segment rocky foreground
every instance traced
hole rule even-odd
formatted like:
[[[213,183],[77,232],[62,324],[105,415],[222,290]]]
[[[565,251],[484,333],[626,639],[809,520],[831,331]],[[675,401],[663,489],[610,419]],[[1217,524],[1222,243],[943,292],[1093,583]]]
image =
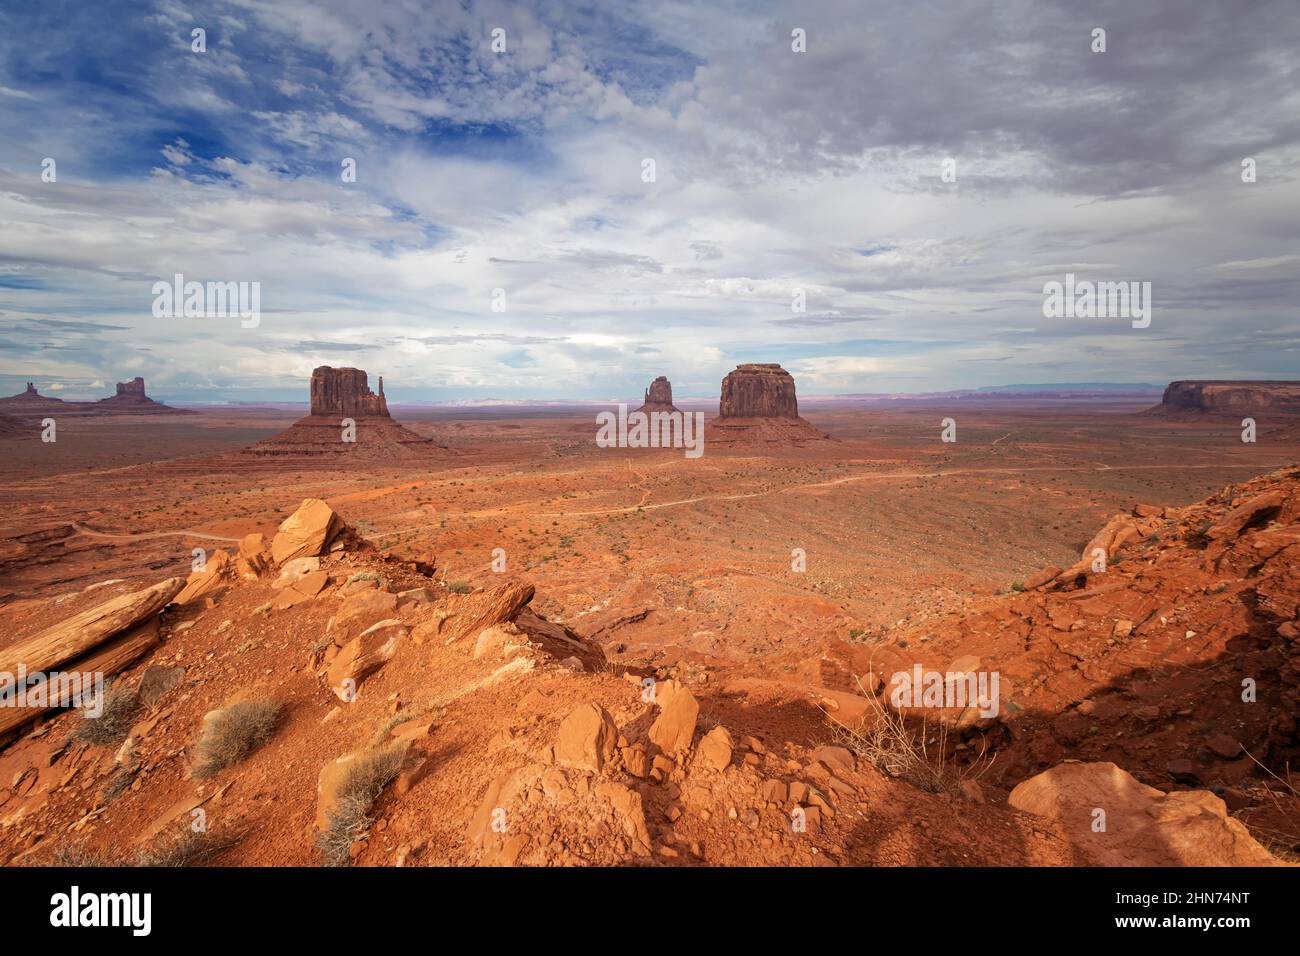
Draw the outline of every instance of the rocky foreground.
[[[271,539],[249,534],[235,552],[216,551],[188,581],[111,582],[16,610],[17,638],[0,648],[3,667],[97,668],[120,676],[99,718],[39,709],[6,711],[9,746],[0,753],[0,860],[12,865],[88,862],[410,865],[1032,864],[1273,865],[1294,858],[1297,803],[1284,769],[1296,752],[1300,581],[1300,470],[1259,477],[1185,509],[1140,508],[1107,524],[1073,568],[1049,568],[983,609],[922,632],[892,632],[826,660],[850,671],[836,687],[790,682],[786,704],[696,667],[667,670],[608,663],[600,646],[532,611],[533,586],[514,577],[480,590],[442,579],[435,557],[375,551],[325,502],[307,499]],[[998,715],[894,707],[889,675],[918,663],[958,673],[997,669],[1003,682]],[[810,698],[822,708],[805,725],[777,719]]]

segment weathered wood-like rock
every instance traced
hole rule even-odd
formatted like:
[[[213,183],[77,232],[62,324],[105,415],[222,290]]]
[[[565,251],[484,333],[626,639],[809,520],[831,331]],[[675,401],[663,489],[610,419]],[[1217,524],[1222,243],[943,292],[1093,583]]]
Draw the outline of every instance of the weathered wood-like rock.
[[[21,664],[28,675],[52,672],[113,675],[137,659],[159,641],[160,635],[157,615],[184,586],[183,578],[171,578],[144,590],[120,596],[44,630],[33,637],[0,651],[0,673],[16,675]],[[46,706],[0,707],[0,737],[49,710]]]
[[[185,580],[174,576],[148,588],[117,597],[47,628],[27,639],[0,650],[0,673],[16,673],[21,663],[29,673],[49,671],[93,649],[111,637],[146,620],[161,611],[184,588]]]

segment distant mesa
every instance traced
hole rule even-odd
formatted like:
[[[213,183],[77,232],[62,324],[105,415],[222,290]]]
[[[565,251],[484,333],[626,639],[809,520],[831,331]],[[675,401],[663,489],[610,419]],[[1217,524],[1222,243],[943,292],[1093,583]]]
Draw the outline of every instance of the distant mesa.
[[[718,418],[711,423],[706,442],[744,444],[802,444],[813,441],[830,440],[828,436],[799,416],[794,377],[777,363],[739,364],[722,382]]]
[[[180,411],[169,407],[148,397],[145,390],[145,380],[138,376],[127,382],[116,383],[116,395],[102,399],[94,404],[100,409],[119,410],[133,413],[163,411]]]
[[[1161,404],[1148,411],[1165,416],[1183,419],[1219,415],[1229,416],[1265,412],[1292,415],[1300,414],[1300,381],[1275,380],[1271,381],[1183,380],[1170,383],[1165,390]]]
[[[23,392],[0,400],[0,413],[26,418],[49,415],[100,416],[122,414],[193,414],[192,410],[175,408],[149,398],[145,390],[145,380],[141,377],[136,377],[128,382],[116,384],[116,395],[95,401],[68,401],[40,394],[33,382],[28,381]]]
[[[662,413],[670,413],[679,411],[673,404],[671,382],[664,376],[657,376],[645,391],[643,405],[637,410],[648,414],[657,412]]]
[[[443,446],[414,432],[392,420],[384,394],[382,376],[378,380],[378,394],[370,390],[367,372],[359,369],[322,366],[313,370],[310,382],[310,414],[296,422],[283,432],[243,450],[242,455],[269,458],[298,459],[330,459],[344,456],[386,461],[428,457],[447,450]],[[344,440],[349,434],[354,440]]]

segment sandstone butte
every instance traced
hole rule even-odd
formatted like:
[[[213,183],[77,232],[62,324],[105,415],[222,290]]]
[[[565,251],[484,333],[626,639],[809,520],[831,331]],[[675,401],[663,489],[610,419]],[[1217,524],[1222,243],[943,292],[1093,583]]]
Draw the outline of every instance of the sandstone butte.
[[[310,382],[310,413],[281,433],[245,449],[236,456],[291,461],[346,457],[354,459],[385,462],[435,459],[446,450],[431,439],[418,434],[394,421],[390,416],[381,376],[378,381],[378,393],[371,391],[365,370],[322,366],[313,370]]]
[[[726,445],[797,445],[826,440],[827,436],[799,416],[794,378],[778,364],[741,364],[724,378],[721,387],[718,417],[708,424],[705,441]]]
[[[643,404],[636,410],[647,414],[656,412],[665,413],[671,413],[680,411],[673,405],[672,389],[671,384],[665,376],[657,376],[645,391]]]

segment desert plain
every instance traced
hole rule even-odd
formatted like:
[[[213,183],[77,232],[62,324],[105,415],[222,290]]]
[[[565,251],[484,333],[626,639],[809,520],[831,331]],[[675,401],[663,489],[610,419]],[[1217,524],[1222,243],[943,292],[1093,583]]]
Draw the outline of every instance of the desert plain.
[[[594,406],[392,407],[392,417],[429,444],[415,459],[359,454],[311,458],[249,453],[302,417],[296,406],[194,408],[192,414],[68,418],[49,444],[34,431],[6,438],[0,466],[0,652],[103,601],[176,578],[192,584],[162,616],[158,642],[120,676],[140,693],[121,749],[78,739],[75,714],[51,712],[0,756],[0,856],[16,866],[146,855],[198,811],[212,816],[221,835],[194,860],[240,865],[525,863],[663,864],[884,864],[1277,863],[1295,856],[1298,802],[1285,775],[1295,727],[1276,727],[1290,664],[1285,643],[1223,612],[1202,635],[1176,616],[1203,612],[1195,600],[1139,610],[1105,602],[1140,593],[1217,595],[1229,585],[1185,578],[1105,584],[1046,573],[1077,565],[1100,530],[1119,515],[1192,564],[1185,510],[1207,499],[1228,516],[1259,474],[1293,505],[1300,437],[1294,418],[1261,416],[1256,442],[1244,442],[1234,417],[1153,414],[1151,396],[1042,396],[804,402],[800,412],[827,440],[711,445],[695,460],[674,449],[597,448]],[[886,717],[891,676],[920,662],[941,669],[1001,668],[1000,715],[921,727],[939,775],[896,764],[866,728]],[[1172,828],[1091,848],[1067,813],[1024,811],[1043,799],[1032,788],[1012,807],[1007,794],[1042,771],[1098,766],[1117,803],[1192,794]],[[320,499],[348,527],[348,545],[325,553],[315,592],[284,602],[286,574],[204,572],[202,562],[261,533],[268,543],[309,499]],[[212,714],[252,689],[275,699],[281,715],[271,739],[214,778],[194,772],[195,739]],[[416,770],[392,768],[340,846],[326,846],[328,767],[385,744],[388,735],[421,753]],[[353,698],[329,686],[347,625],[389,615],[396,634]],[[1261,677],[1261,707],[1243,712],[1234,689],[1242,668]],[[696,706],[684,732],[646,685]],[[388,603],[364,619],[347,608],[382,594]],[[1112,579],[1140,562],[1114,549]]]

